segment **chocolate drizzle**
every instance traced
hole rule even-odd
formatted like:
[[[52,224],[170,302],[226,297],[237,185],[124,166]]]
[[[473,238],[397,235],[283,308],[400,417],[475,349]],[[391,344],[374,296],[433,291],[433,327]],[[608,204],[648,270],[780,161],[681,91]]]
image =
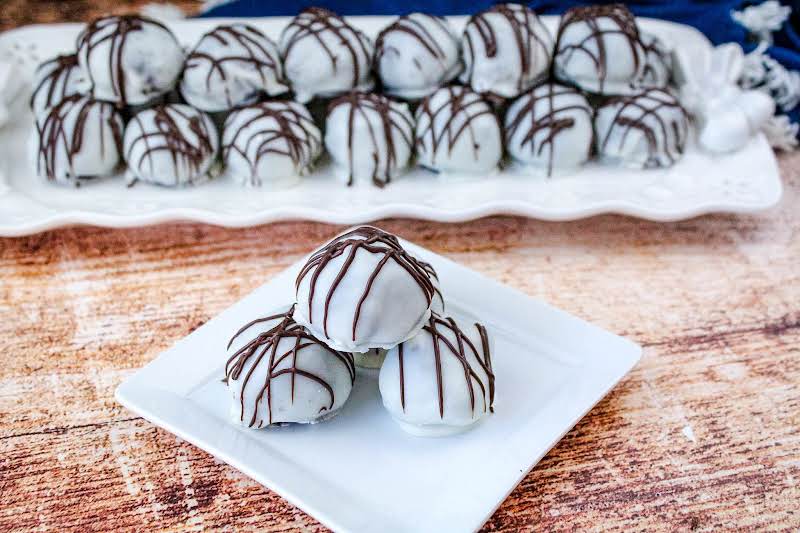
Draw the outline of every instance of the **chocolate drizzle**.
[[[491,117],[497,125],[497,132],[501,131],[497,117],[489,105],[479,94],[460,86],[448,86],[442,88],[422,101],[417,111],[416,147],[420,154],[430,154],[431,163],[435,165],[440,148],[444,145],[449,156],[462,135],[469,135],[469,142],[472,147],[474,159],[478,160],[481,144],[473,123],[482,116]]]
[[[329,58],[334,72],[339,68],[339,47],[343,48],[350,57],[353,69],[351,87],[355,88],[359,85],[362,75],[367,76],[369,72],[362,72],[362,65],[366,65],[367,69],[371,65],[372,53],[366,36],[348,24],[340,17],[331,11],[320,7],[309,7],[298,14],[287,27],[283,33],[287,40],[282,39],[284,62],[288,59],[295,45],[304,39],[309,38],[314,38]],[[324,37],[328,33],[335,38],[327,43]],[[359,52],[362,56],[359,60]]]
[[[607,4],[571,8],[565,13],[560,22],[556,42],[556,57],[564,56],[564,63],[559,66],[562,71],[566,68],[574,54],[579,52],[588,56],[594,65],[599,83],[598,92],[603,93],[608,74],[608,64],[616,58],[611,57],[606,47],[606,37],[614,35],[618,35],[625,39],[629,47],[634,66],[634,76],[630,81],[632,86],[638,84],[640,80],[641,71],[644,67],[644,58],[639,36],[639,31],[633,15],[624,4]],[[580,23],[585,24],[589,30],[589,35],[577,42],[568,44],[562,41],[563,35],[569,26]],[[601,29],[598,19],[609,18],[614,24],[614,29]]]
[[[283,84],[282,71],[276,48],[262,32],[246,24],[220,25],[204,35],[188,57],[185,66],[185,71],[206,67],[205,85],[206,91],[210,91],[212,79],[216,75],[222,80],[228,108],[247,103],[233,100],[230,93],[229,78],[228,65],[232,64],[237,67],[242,67],[249,72],[257,72],[260,82],[257,89],[265,93],[271,81],[269,74],[278,83]],[[209,41],[215,41],[230,51],[230,55],[218,55],[210,53],[209,48],[203,44]]]
[[[447,318],[432,314],[428,322],[422,329],[431,336],[435,366],[439,410],[440,418],[444,418],[444,392],[442,368],[442,358],[448,354],[456,359],[461,365],[466,386],[469,393],[470,408],[474,416],[476,408],[476,382],[483,399],[482,411],[494,412],[495,378],[492,369],[488,335],[484,326],[476,323],[475,326],[482,341],[478,348],[451,318]],[[398,346],[400,395],[401,407],[405,413],[406,382],[404,372],[404,355],[403,342]],[[485,383],[470,362],[471,354],[487,378]]]
[[[277,101],[263,103],[237,110],[226,123],[226,129],[222,150],[223,161],[227,159],[231,152],[236,152],[249,163],[252,179],[260,184],[257,174],[257,168],[262,157],[272,154],[289,157],[300,172],[304,172],[313,162],[321,145],[320,133],[310,116],[302,105],[294,102],[284,102]],[[237,129],[232,135],[228,135],[228,128],[235,124]],[[240,116],[244,118],[242,122],[236,121]]]
[[[441,17],[417,13],[412,15],[406,15],[401,17],[380,32],[376,40],[375,67],[379,66],[382,56],[388,51],[394,51],[400,55],[401,51],[387,45],[385,41],[387,35],[395,32],[407,34],[417,41],[429,55],[435,59],[446,69],[446,62],[448,58],[445,51],[433,35],[417,17],[422,17],[439,26],[442,32],[449,35],[450,31],[446,21]]]
[[[417,262],[420,266],[428,275],[430,279],[435,281],[437,283],[433,283],[434,294],[432,300],[435,298],[438,298],[441,304],[441,309],[444,310],[445,306],[443,295],[439,287],[439,281],[438,276],[434,269],[432,265],[426,262],[417,259]]]
[[[42,121],[36,121],[38,140],[37,173],[44,176],[50,181],[57,181],[59,176],[59,155],[66,157],[68,169],[65,179],[77,183],[77,179],[85,176],[74,175],[74,159],[88,145],[92,144],[92,140],[86,138],[88,125],[92,114],[95,113],[99,132],[98,146],[89,146],[89,150],[98,150],[102,158],[105,154],[105,132],[110,131],[118,153],[122,152],[122,123],[112,104],[95,100],[81,95],[73,95],[65,98],[50,109]]]
[[[640,42],[644,51],[645,57],[644,68],[642,76],[642,81],[645,86],[662,88],[667,85],[671,76],[671,67],[672,63],[670,54],[659,39],[653,35],[642,32],[640,32]]]
[[[347,105],[347,142],[349,175],[347,185],[353,185],[354,161],[355,150],[371,149],[373,162],[372,183],[381,188],[389,182],[394,171],[406,162],[399,162],[395,136],[399,135],[400,140],[407,145],[410,153],[413,149],[413,121],[404,106],[378,94],[358,92],[351,92],[332,101],[328,108],[328,117],[338,107]],[[359,117],[364,122],[363,126],[369,134],[370,147],[355,146],[356,121]],[[381,158],[382,146],[380,140],[386,146],[385,158]],[[385,159],[385,165],[380,163]]]
[[[148,164],[150,177],[154,175],[156,171],[154,158],[165,151],[171,159],[175,173],[175,185],[180,185],[180,174],[182,169],[190,174],[189,183],[199,177],[204,165],[214,156],[215,148],[211,137],[217,133],[210,130],[208,120],[204,120],[202,113],[184,105],[162,105],[142,112],[134,116],[127,128],[135,124],[138,128],[138,135],[126,140],[126,151],[125,158],[130,168],[138,175],[142,170],[143,165]],[[134,151],[141,142],[145,147],[134,161]],[[187,132],[192,132],[194,139],[188,137]]]
[[[477,34],[483,44],[485,56],[489,58],[498,57],[498,33],[509,31],[513,34],[519,58],[519,74],[516,85],[518,93],[525,90],[535,81],[536,72],[540,66],[544,68],[550,59],[550,41],[543,38],[548,33],[541,25],[535,12],[528,7],[518,4],[497,4],[485,11],[475,14],[470,18],[464,33],[468,55],[472,59],[468,62],[468,68],[462,80],[467,81],[472,87],[477,58],[473,35]],[[535,65],[538,48],[545,53],[545,65]],[[508,29],[497,27],[497,15],[508,25]]]
[[[78,94],[74,86],[83,77],[75,54],[60,55],[41,64],[37,69],[37,76],[41,76],[33,90],[30,101],[30,107],[35,111],[49,108],[61,101],[66,97]],[[37,101],[41,101],[41,104],[37,106]]]
[[[79,36],[77,40],[78,56],[85,59],[86,66],[90,63],[92,54],[105,43],[109,44],[108,59],[108,67],[113,93],[122,104],[128,103],[126,91],[126,76],[123,55],[128,38],[131,33],[142,31],[145,25],[152,25],[164,30],[168,35],[173,36],[166,26],[154,20],[136,15],[123,15],[121,16],[110,16],[97,19],[90,23]],[[95,81],[90,68],[85,70],[94,91]],[[158,88],[150,87],[154,97],[158,95]]]
[[[688,114],[675,97],[665,90],[653,88],[645,90],[636,94],[616,97],[608,101],[598,112],[605,108],[616,108],[612,120],[605,133],[598,131],[600,153],[608,148],[611,141],[612,133],[622,127],[622,132],[619,136],[618,146],[623,147],[630,131],[639,130],[647,141],[648,157],[645,163],[646,168],[666,166],[673,164],[683,152],[688,134]]]
[[[305,277],[310,275],[307,315],[309,323],[314,323],[313,307],[318,279],[323,270],[337,257],[346,256],[344,261],[325,295],[324,310],[322,319],[323,333],[328,337],[327,324],[331,299],[352,265],[358,252],[362,250],[382,257],[367,279],[362,293],[353,311],[352,330],[352,341],[355,342],[357,328],[362,306],[367,299],[373,284],[385,265],[391,260],[407,272],[419,287],[429,307],[436,290],[429,271],[431,266],[418,260],[403,249],[396,236],[370,226],[361,226],[337,237],[312,254],[297,276],[296,283],[297,290]]]
[[[329,397],[329,403],[320,408],[319,413],[333,408],[335,401],[335,392],[332,386],[324,377],[299,367],[298,360],[302,359],[304,350],[315,346],[320,348],[345,367],[350,376],[351,384],[355,382],[355,367],[352,354],[333,350],[312,336],[306,329],[293,320],[294,305],[286,312],[255,320],[242,327],[231,339],[227,347],[229,350],[234,341],[252,326],[266,322],[279,322],[274,326],[261,333],[238,349],[226,362],[224,383],[230,384],[231,380],[239,380],[243,374],[240,397],[240,420],[245,423],[245,392],[256,367],[265,362],[268,366],[267,376],[258,392],[253,407],[253,415],[247,423],[248,427],[254,427],[258,418],[258,408],[262,399],[265,399],[268,425],[273,423],[272,402],[272,385],[274,380],[284,375],[289,375],[291,380],[291,403],[295,401],[295,385],[298,377],[316,383],[326,391]],[[279,351],[280,342],[285,339],[289,340],[290,349]],[[261,428],[263,424],[263,418],[256,427]],[[252,359],[249,369],[244,372],[247,365]]]
[[[537,156],[541,156],[545,149],[548,149],[547,177],[552,175],[554,160],[554,143],[559,135],[575,126],[574,116],[579,113],[585,113],[591,126],[593,115],[593,111],[582,95],[576,90],[570,87],[550,83],[546,83],[520,97],[524,102],[522,106],[514,110],[517,115],[511,116],[510,110],[505,130],[507,142],[511,141],[521,127],[527,128],[522,138],[517,141],[521,147],[529,144],[531,152],[535,151]],[[566,97],[572,103],[565,105],[558,105],[557,101]],[[586,158],[588,159],[591,148],[591,143],[587,149]],[[582,102],[575,102],[577,97]]]

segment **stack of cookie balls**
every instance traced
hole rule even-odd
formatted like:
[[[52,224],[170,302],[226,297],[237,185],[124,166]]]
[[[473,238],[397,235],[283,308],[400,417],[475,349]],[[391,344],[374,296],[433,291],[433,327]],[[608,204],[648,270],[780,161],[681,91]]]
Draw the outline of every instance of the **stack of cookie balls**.
[[[292,20],[276,42],[248,24],[226,24],[209,31],[186,53],[166,25],[140,16],[110,16],[91,22],[77,39],[75,54],[58,56],[38,67],[31,102],[36,124],[31,144],[36,173],[51,181],[74,185],[91,178],[112,175],[124,167],[129,184],[139,181],[165,186],[196,185],[219,176],[245,186],[283,186],[311,172],[326,151],[335,175],[346,185],[364,183],[382,187],[416,165],[437,173],[487,176],[510,159],[526,173],[551,175],[573,171],[595,156],[600,162],[638,168],[667,167],[680,158],[688,138],[688,117],[671,90],[671,54],[657,38],[640,31],[632,14],[622,4],[572,8],[563,17],[554,37],[531,9],[519,4],[500,4],[471,17],[460,37],[444,18],[417,13],[399,17],[373,40],[335,14],[322,8],[307,8]]]
[[[493,412],[495,384],[491,358],[491,339],[484,325],[447,317],[435,269],[406,251],[395,236],[370,226],[360,226],[344,232],[312,253],[298,274],[295,285],[296,301],[265,317],[252,320],[240,328],[229,341],[224,380],[232,396],[231,417],[238,424],[251,428],[320,422],[336,414],[346,402],[355,384],[356,367],[380,368],[378,380],[383,406],[405,431],[419,436],[442,436],[466,430]]]

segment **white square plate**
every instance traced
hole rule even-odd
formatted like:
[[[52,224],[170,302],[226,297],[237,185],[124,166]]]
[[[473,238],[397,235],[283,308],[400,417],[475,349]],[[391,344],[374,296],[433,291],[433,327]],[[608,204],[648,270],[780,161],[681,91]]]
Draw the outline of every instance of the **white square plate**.
[[[493,358],[497,390],[495,413],[469,432],[449,437],[428,439],[410,436],[400,429],[381,405],[375,371],[360,371],[353,394],[338,416],[329,421],[311,426],[253,430],[237,427],[228,421],[230,397],[222,381],[227,339],[244,323],[293,298],[293,283],[300,264],[288,269],[173,346],[118,387],[115,398],[127,408],[237,468],[337,531],[430,532],[472,531],[480,527],[533,466],[635,365],[641,355],[641,347],[405,241],[408,250],[436,267],[451,312],[471,316],[483,322],[495,338]]]
[[[0,129],[0,236],[22,235],[73,224],[89,224],[113,227],[131,227],[183,219],[239,228],[280,220],[307,219],[336,224],[358,224],[389,217],[406,217],[448,222],[468,220],[496,214],[520,215],[549,220],[569,220],[605,213],[618,213],[662,221],[681,219],[712,212],[751,212],[765,209],[778,202],[783,191],[776,161],[767,140],[760,134],[738,152],[717,157],[700,151],[692,140],[683,158],[671,168],[640,171],[590,163],[573,174],[546,179],[506,171],[477,180],[445,180],[419,168],[395,179],[387,188],[343,186],[324,164],[294,187],[278,190],[244,188],[220,178],[202,186],[171,190],[141,183],[127,189],[123,179],[97,180],[76,190],[37,179],[28,160],[26,144],[33,122],[27,102],[31,88],[25,88],[14,103],[12,121]],[[0,34],[0,61],[8,55],[20,65],[20,76],[29,77],[41,59],[72,50],[82,24],[28,26]],[[707,38],[690,26],[643,18],[636,19],[641,28],[659,37],[670,47],[686,49],[694,56],[710,55],[712,48]],[[191,47],[205,32],[228,19],[193,19],[168,23],[181,42]],[[244,19],[277,41],[290,17]],[[347,17],[352,24],[374,38],[394,17]],[[554,35],[559,17],[545,16],[542,20]],[[468,17],[449,17],[456,31],[463,29]]]

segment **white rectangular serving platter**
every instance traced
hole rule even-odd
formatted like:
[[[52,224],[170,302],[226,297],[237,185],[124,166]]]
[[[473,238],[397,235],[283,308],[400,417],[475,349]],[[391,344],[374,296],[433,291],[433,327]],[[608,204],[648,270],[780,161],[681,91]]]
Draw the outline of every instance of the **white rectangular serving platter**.
[[[371,186],[347,188],[333,178],[324,166],[296,186],[285,190],[243,189],[224,179],[194,188],[172,190],[141,184],[127,190],[122,179],[107,179],[72,190],[36,179],[27,155],[27,142],[33,121],[27,105],[29,89],[18,96],[11,123],[0,129],[0,236],[24,235],[71,224],[128,227],[183,220],[235,227],[250,226],[279,220],[304,219],[341,224],[356,224],[388,217],[407,217],[447,222],[463,221],[495,214],[513,214],[548,220],[569,220],[605,213],[617,213],[662,221],[676,220],[712,212],[746,213],[765,209],[779,201],[782,189],[775,157],[765,138],[759,134],[741,151],[723,157],[702,153],[691,141],[684,158],[669,169],[639,171],[589,164],[572,175],[549,179],[505,172],[472,180],[445,180],[420,168],[394,180],[385,190]],[[0,34],[0,59],[10,56],[19,62],[26,77],[42,59],[72,50],[81,24],[29,26]],[[693,54],[710,54],[710,42],[692,27],[650,19],[639,19],[640,27],[662,38],[668,46],[690,48]],[[198,19],[168,23],[182,42],[189,47],[212,27],[235,19]],[[277,41],[289,17],[245,19]],[[373,37],[394,17],[352,17],[347,20]],[[450,17],[454,27],[461,32],[467,17]],[[549,29],[554,33],[559,17],[542,17]]]
[[[294,265],[186,337],[122,383],[116,391],[116,399],[127,408],[206,451],[268,487],[336,531],[429,532],[443,533],[477,530],[538,461],[636,364],[642,352],[639,346],[405,241],[404,247],[437,269],[450,313],[471,317],[484,323],[495,339],[492,361],[496,377],[495,413],[467,433],[441,438],[421,438],[405,434],[381,406],[376,372],[359,370],[353,394],[337,417],[316,425],[253,430],[231,424],[228,417],[231,398],[222,382],[228,337],[243,324],[293,299],[293,282],[301,263]]]

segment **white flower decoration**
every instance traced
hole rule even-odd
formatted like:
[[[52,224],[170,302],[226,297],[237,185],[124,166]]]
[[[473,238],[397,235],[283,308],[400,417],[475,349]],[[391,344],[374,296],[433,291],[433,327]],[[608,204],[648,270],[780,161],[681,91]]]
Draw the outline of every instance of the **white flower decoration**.
[[[741,11],[734,11],[730,14],[734,20],[747,29],[751,33],[757,36],[759,40],[773,43],[772,32],[779,31],[782,26],[790,15],[792,9],[788,6],[782,6],[778,0],[767,0],[761,4],[750,6]]]
[[[776,115],[766,122],[762,128],[769,142],[772,147],[779,150],[790,151],[798,148],[798,133],[800,133],[800,124],[796,123],[791,123],[788,116],[784,115]]]
[[[739,83],[743,88],[760,90],[770,95],[782,110],[788,111],[800,104],[800,71],[789,71],[765,52],[769,45],[765,42],[761,42],[758,47],[744,57],[743,68]]]

